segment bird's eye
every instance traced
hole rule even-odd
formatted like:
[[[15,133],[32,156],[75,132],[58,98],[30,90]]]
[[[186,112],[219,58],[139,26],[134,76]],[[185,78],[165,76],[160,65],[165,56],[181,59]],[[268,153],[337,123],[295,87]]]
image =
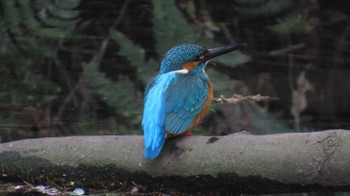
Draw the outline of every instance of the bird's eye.
[[[199,61],[200,56],[198,55],[197,55],[193,57],[193,61]]]

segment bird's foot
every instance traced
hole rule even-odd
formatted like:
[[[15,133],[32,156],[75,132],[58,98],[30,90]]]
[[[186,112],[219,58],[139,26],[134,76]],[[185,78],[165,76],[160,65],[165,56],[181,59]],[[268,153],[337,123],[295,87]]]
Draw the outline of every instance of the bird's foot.
[[[193,134],[188,130],[185,131],[185,132],[180,135],[182,136],[192,136]]]
[[[166,134],[166,139],[168,139],[181,136],[192,136],[193,134],[188,130],[187,129],[184,133],[177,135],[169,133]]]

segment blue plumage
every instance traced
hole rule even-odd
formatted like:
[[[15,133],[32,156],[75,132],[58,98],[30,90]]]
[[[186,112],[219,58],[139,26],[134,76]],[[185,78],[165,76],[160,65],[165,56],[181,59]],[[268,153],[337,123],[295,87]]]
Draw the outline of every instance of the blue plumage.
[[[207,49],[199,45],[193,44],[181,44],[170,49],[165,55],[163,60],[162,60],[160,69],[159,73],[161,74],[182,69],[183,64],[187,62],[192,61],[194,58],[199,56],[207,52]],[[200,70],[196,70],[196,72],[203,70],[204,66],[204,63]]]
[[[176,77],[176,73],[167,73],[163,74],[160,74],[152,80],[146,90],[145,105],[143,116],[142,124],[144,131],[145,145],[144,156],[148,158],[153,159],[159,154],[165,140],[165,123],[166,119],[165,102],[165,92],[167,88],[172,81]]]
[[[202,78],[197,76],[203,75],[201,74],[196,76],[178,75],[174,78],[174,80],[168,87],[166,101],[167,103],[166,108],[167,112],[176,112],[180,115],[185,115],[181,117],[193,116],[190,114],[198,112],[196,106],[200,106],[201,107],[206,97],[207,91],[207,78],[205,77]],[[190,111],[194,109],[196,111]],[[200,103],[197,101],[200,100]]]
[[[146,89],[146,94],[144,102],[144,110],[143,114],[142,125],[144,132],[144,140],[145,144],[144,155],[147,158],[153,159],[158,156],[164,144],[167,133],[178,135],[183,133],[194,125],[198,123],[199,119],[202,118],[210,104],[212,95],[212,91],[209,79],[204,70],[205,65],[209,59],[233,50],[239,48],[236,46],[230,46],[207,50],[206,48],[195,44],[183,44],[174,47],[167,52],[161,64],[161,67],[158,75],[150,81]]]
[[[154,78],[154,79],[149,85],[146,92],[144,113],[142,123],[144,131],[145,145],[144,156],[153,160],[160,152],[164,143],[167,132],[173,134],[180,134],[184,132],[188,129],[196,115],[199,113],[203,106],[207,95],[206,94],[208,88],[207,83],[207,78],[199,75],[195,77],[186,75],[182,75],[172,72],[160,74]]]
[[[144,131],[145,145],[144,156],[153,160],[159,154],[165,141],[166,133],[180,134],[186,131],[192,123],[194,118],[203,107],[207,94],[208,88],[206,75],[202,73],[194,76],[192,75],[203,70],[204,68],[204,64],[192,71],[191,75],[186,75],[177,73],[173,71],[184,69],[182,67],[182,65],[187,62],[191,61],[196,56],[198,56],[206,52],[205,48],[201,46],[193,44],[183,44],[170,49],[166,54],[161,64],[161,68],[159,74],[151,81],[146,89],[145,106],[143,116],[142,124]]]
[[[198,114],[203,107],[207,96],[208,90],[208,79],[205,73],[199,73],[193,76],[185,75],[178,75],[172,83],[168,87],[166,95],[166,111],[167,115],[166,124],[166,128],[167,132],[174,134],[180,134],[184,132],[188,129],[196,115]]]

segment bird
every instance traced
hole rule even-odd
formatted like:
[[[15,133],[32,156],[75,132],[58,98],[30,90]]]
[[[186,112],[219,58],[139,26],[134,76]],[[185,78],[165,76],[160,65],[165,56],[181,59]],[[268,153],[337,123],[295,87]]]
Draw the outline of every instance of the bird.
[[[189,43],[184,43],[171,48],[164,56],[163,60],[161,61],[159,73],[150,80],[147,85],[145,90],[144,107],[142,120],[141,124],[144,132],[144,157],[150,159],[155,159],[160,153],[167,137],[175,135],[191,135],[189,131],[197,125],[206,114],[213,98],[213,90],[211,82],[205,71],[206,64],[213,58],[240,48],[245,44],[230,45],[209,49],[197,44]]]

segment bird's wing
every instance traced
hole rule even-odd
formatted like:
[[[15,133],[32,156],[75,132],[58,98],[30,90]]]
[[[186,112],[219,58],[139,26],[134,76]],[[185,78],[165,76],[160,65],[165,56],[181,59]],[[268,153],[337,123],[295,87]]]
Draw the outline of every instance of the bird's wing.
[[[143,114],[142,125],[144,132],[144,141],[145,143],[144,156],[148,158],[153,159],[158,156],[161,150],[165,140],[165,134],[166,112],[165,100],[166,95],[166,91],[169,85],[173,82],[176,77],[176,73],[168,73],[164,74],[160,74],[153,79],[148,85],[146,89],[146,94],[144,102],[144,110]]]
[[[208,79],[207,75],[203,73],[204,74],[188,75],[177,75],[172,81],[169,85],[165,93],[166,117],[165,130],[170,133],[175,134],[180,134],[184,132],[189,128],[197,114],[201,111],[205,103],[208,93]]]

